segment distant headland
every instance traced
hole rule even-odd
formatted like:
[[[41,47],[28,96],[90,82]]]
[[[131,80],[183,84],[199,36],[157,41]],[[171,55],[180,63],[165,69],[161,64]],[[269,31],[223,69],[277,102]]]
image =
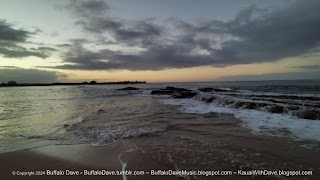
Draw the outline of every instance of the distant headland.
[[[34,86],[64,86],[81,85],[103,85],[120,84],[139,84],[146,83],[146,81],[128,81],[110,82],[98,82],[94,81],[88,82],[87,81],[79,83],[62,83],[58,82],[54,83],[18,83],[14,81],[9,81],[8,83],[4,83],[0,84],[0,87],[17,87]]]

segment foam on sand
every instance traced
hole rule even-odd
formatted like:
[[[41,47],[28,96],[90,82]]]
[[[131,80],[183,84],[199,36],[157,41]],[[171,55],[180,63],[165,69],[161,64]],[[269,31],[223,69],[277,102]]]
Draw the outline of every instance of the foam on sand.
[[[75,125],[76,126],[72,126],[68,127],[68,130],[74,132],[80,136],[84,142],[88,142],[89,143],[93,146],[102,146],[116,142],[122,139],[125,139],[131,137],[137,137],[143,135],[152,134],[158,132],[165,131],[167,127],[134,127],[123,125],[106,125],[101,127],[91,128],[82,127]]]

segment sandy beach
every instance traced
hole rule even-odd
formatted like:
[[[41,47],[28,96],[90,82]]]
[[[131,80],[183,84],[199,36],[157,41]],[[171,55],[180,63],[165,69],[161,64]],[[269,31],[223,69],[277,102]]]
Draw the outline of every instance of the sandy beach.
[[[17,88],[13,90],[2,88],[8,99],[0,98],[5,106],[0,120],[0,179],[118,179],[129,180],[134,179],[252,179],[319,179],[319,162],[320,156],[319,131],[320,125],[314,107],[319,105],[319,98],[305,95],[282,95],[278,93],[256,93],[223,88],[204,88],[209,84],[195,85],[186,83],[185,87],[177,88],[163,84],[164,88],[158,88],[159,84],[146,84],[138,90],[108,86],[69,87]],[[166,175],[168,171],[175,172],[186,171],[190,174],[176,174]],[[305,114],[311,114],[310,119],[303,119]],[[294,112],[302,117],[288,115]],[[259,174],[253,174],[253,172],[264,172]],[[29,94],[27,100],[24,94]],[[122,175],[123,171],[129,174]],[[289,174],[298,172],[302,174]],[[11,100],[11,96],[17,99]]]
[[[149,171],[152,169],[166,169],[166,167],[151,159],[141,150],[134,145],[130,140],[123,140],[116,143],[102,147],[94,147],[88,144],[72,145],[53,145],[26,150],[1,154],[0,157],[0,174],[3,179],[41,179],[45,178],[54,179],[125,179],[129,176],[115,175],[93,175],[91,171],[104,170],[107,172],[127,170],[136,171]],[[130,179],[144,179],[151,176],[147,175],[140,176],[130,176]],[[45,174],[36,176],[37,175],[30,176],[23,173],[28,172],[33,172],[38,173],[45,172]],[[86,169],[89,175],[80,174],[76,176],[76,171],[83,173]],[[161,177],[153,177],[153,179],[161,179]],[[59,175],[61,171],[65,174],[63,175]],[[175,177],[167,177],[167,179],[172,179]],[[46,172],[50,169],[50,173]]]
[[[67,145],[52,145],[25,150],[0,154],[0,174],[2,178],[7,179],[117,179],[206,179],[286,179],[286,176],[265,176],[239,175],[239,169],[248,172],[255,169],[260,170],[255,164],[263,163],[267,170],[312,170],[314,175],[306,176],[293,176],[297,179],[319,179],[318,169],[314,169],[309,167],[317,167],[319,163],[313,159],[319,159],[319,154],[311,150],[296,148],[294,152],[282,139],[275,138],[272,146],[262,148],[263,144],[270,143],[269,138],[259,139],[266,142],[259,145],[254,138],[252,140],[254,145],[260,148],[258,151],[247,145],[234,141],[230,145],[225,144],[221,146],[217,144],[214,146],[216,150],[211,150],[212,146],[205,146],[198,144],[194,141],[174,142],[176,138],[168,138],[169,136],[174,137],[175,131],[171,133],[159,136],[145,136],[134,138],[125,139],[109,145],[97,147],[89,144]],[[162,176],[149,174],[153,170],[182,170],[195,171],[230,170],[238,173],[230,175],[223,175],[207,176],[203,175],[189,176]],[[133,173],[138,173],[141,175],[105,175],[108,173],[116,173],[124,170]],[[26,173],[33,173],[41,175],[30,175]],[[99,175],[99,173],[107,173],[104,175]]]

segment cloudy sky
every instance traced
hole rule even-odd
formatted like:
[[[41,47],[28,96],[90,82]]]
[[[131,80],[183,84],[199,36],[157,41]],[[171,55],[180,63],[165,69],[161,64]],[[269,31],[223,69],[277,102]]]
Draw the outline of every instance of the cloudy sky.
[[[92,1],[68,0],[0,0],[0,82],[6,82],[12,80],[19,82],[77,82],[95,80],[102,81],[144,80],[152,82],[201,81],[230,80],[252,80],[315,79],[320,77],[320,0],[297,1],[291,0],[272,0],[268,1],[238,0],[204,0],[200,1],[186,0],[99,0]]]

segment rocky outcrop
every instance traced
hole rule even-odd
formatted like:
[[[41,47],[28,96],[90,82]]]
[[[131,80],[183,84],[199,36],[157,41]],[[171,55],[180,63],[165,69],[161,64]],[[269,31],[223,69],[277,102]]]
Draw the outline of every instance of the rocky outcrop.
[[[105,113],[105,111],[100,109],[97,111],[97,114],[101,114]]]
[[[207,102],[205,103],[210,103],[214,101],[216,98],[214,97],[203,97],[202,96],[201,101]]]
[[[191,98],[197,95],[198,94],[192,91],[188,90],[189,91],[177,91],[172,94],[172,97],[175,98]]]
[[[150,93],[152,94],[157,95],[170,95],[175,91],[171,90],[154,90]]]
[[[125,87],[127,88],[117,89],[120,90],[139,90],[139,88],[133,87]]]
[[[234,90],[230,90],[215,88],[201,88],[196,91],[191,90],[183,88],[178,88],[169,86],[162,89],[156,89],[151,91],[151,95],[167,95],[173,98],[177,99],[188,98],[192,98],[198,95],[199,91],[204,92],[210,92],[208,93],[200,93],[201,97],[201,101],[207,103],[214,103],[218,106],[230,107],[231,108],[242,109],[255,110],[273,113],[280,114],[287,114],[299,117],[300,118],[314,120],[320,120],[320,112],[318,108],[318,102],[313,100],[317,98],[307,97],[303,97],[297,96],[297,100],[303,100],[307,99],[313,102],[308,102],[301,104],[301,102],[290,101],[286,101],[285,97],[291,100],[292,96],[280,95],[282,96],[268,95],[256,95],[233,93],[219,93],[222,92],[235,92]],[[132,87],[127,87],[118,90],[139,90],[138,88]],[[97,113],[102,113],[104,112],[99,110]],[[312,107],[312,109],[308,109],[305,107]]]
[[[270,108],[269,111],[269,112],[273,113],[277,113],[280,114],[284,112],[285,110],[285,108],[281,106],[274,106]]]
[[[178,88],[167,86],[169,87],[167,87],[163,89],[158,90],[154,90],[150,93],[152,94],[159,95],[170,95],[174,98],[191,98],[197,95],[197,93],[191,90],[190,90],[183,88]]]
[[[231,90],[222,89],[216,88],[201,88],[197,90],[200,90],[198,91],[205,92],[235,92],[237,91]]]
[[[167,86],[169,87],[167,87],[163,90],[168,90],[171,91],[169,90],[176,91],[190,91],[190,90],[183,88],[178,88]]]
[[[298,112],[297,115],[298,117],[306,119],[315,120],[320,120],[320,112],[315,110],[305,110],[307,111]]]

